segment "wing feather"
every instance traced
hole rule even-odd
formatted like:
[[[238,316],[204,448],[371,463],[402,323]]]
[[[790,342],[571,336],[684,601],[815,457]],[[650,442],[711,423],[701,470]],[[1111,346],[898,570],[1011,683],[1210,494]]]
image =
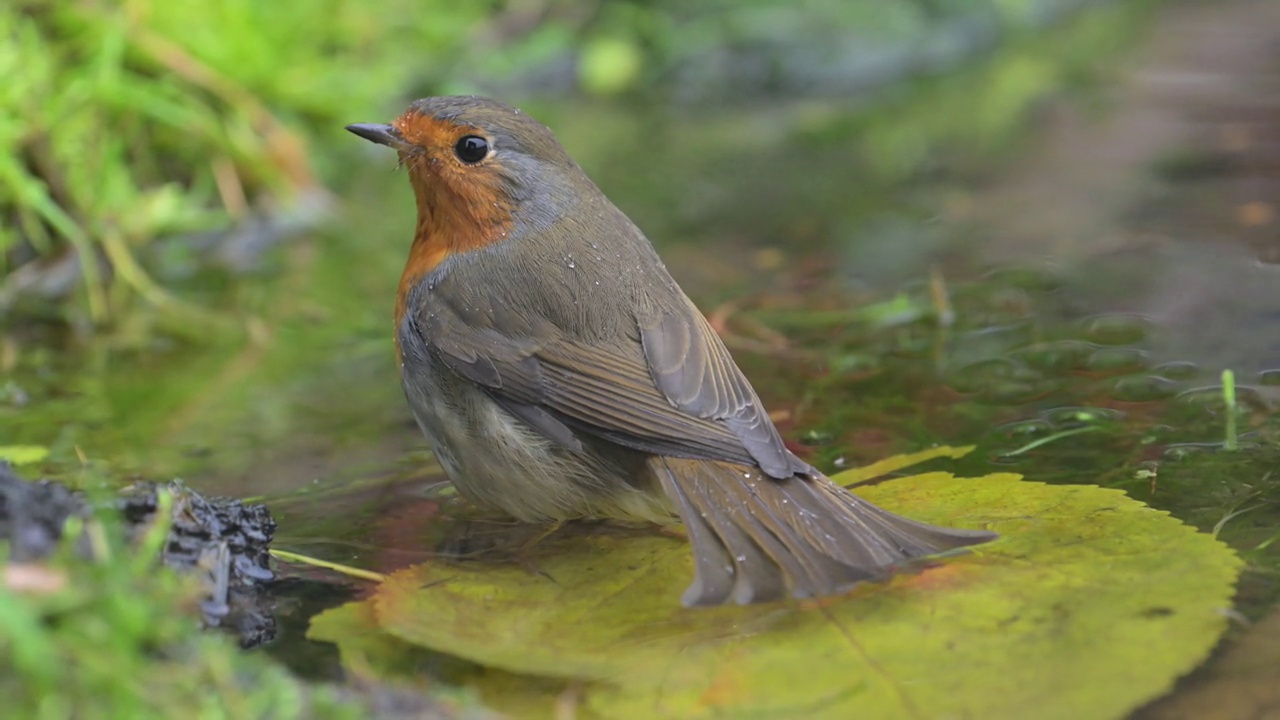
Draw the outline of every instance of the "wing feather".
[[[456,312],[447,304],[434,305],[429,312],[414,313],[406,329],[415,334],[413,350],[422,349],[455,372],[485,388],[503,406],[559,445],[581,451],[575,434],[582,433],[654,454],[755,464],[770,476],[781,478],[812,469],[788,451],[751,386],[703,315],[684,297],[684,304],[604,340],[590,341],[572,337],[552,322],[512,311]]]

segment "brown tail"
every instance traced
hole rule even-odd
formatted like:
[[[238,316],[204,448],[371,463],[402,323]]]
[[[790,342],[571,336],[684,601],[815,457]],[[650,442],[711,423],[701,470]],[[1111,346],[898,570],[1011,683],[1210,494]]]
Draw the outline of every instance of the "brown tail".
[[[694,556],[696,578],[681,599],[686,606],[720,604],[731,601],[744,604],[774,600],[787,596],[808,597],[839,594],[859,582],[883,580],[909,560],[996,539],[993,532],[949,529],[915,522],[873,506],[821,475],[777,480],[764,476],[757,469],[725,463],[654,456],[647,462],[686,526]]]

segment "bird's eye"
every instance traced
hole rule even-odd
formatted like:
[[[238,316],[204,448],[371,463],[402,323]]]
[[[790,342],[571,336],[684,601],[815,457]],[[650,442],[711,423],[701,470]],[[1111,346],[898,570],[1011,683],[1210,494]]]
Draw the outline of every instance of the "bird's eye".
[[[490,145],[485,138],[474,135],[467,135],[458,140],[454,147],[455,153],[460,160],[467,164],[475,164],[485,159],[489,152]]]

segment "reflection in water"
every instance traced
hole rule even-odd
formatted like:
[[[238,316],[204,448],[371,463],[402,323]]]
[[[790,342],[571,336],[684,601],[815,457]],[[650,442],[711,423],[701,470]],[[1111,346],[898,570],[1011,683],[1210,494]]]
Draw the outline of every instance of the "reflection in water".
[[[1104,114],[1063,103],[1053,109],[1041,149],[1025,158],[1003,178],[970,195],[963,217],[954,219],[975,241],[969,252],[987,262],[1050,263],[1081,311],[1132,312],[1148,317],[1155,328],[1150,345],[1153,361],[1192,361],[1212,370],[1232,367],[1245,378],[1280,365],[1280,112],[1272,100],[1280,91],[1280,56],[1274,49],[1280,37],[1280,4],[1257,2],[1231,2],[1183,8],[1161,21],[1148,47],[1119,73],[1118,81],[1105,93],[1109,106]]]

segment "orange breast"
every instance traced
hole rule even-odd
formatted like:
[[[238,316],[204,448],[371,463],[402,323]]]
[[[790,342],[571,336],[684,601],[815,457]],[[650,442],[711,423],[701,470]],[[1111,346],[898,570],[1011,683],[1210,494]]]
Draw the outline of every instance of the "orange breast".
[[[418,216],[414,239],[399,283],[395,313],[397,331],[408,308],[409,295],[413,287],[454,254],[471,252],[508,239],[518,210],[503,189],[506,181],[499,156],[477,165],[462,165],[452,155],[452,147],[460,133],[479,133],[478,129],[458,125],[410,111],[394,122],[407,141],[421,149],[419,153],[401,154],[414,190]]]

